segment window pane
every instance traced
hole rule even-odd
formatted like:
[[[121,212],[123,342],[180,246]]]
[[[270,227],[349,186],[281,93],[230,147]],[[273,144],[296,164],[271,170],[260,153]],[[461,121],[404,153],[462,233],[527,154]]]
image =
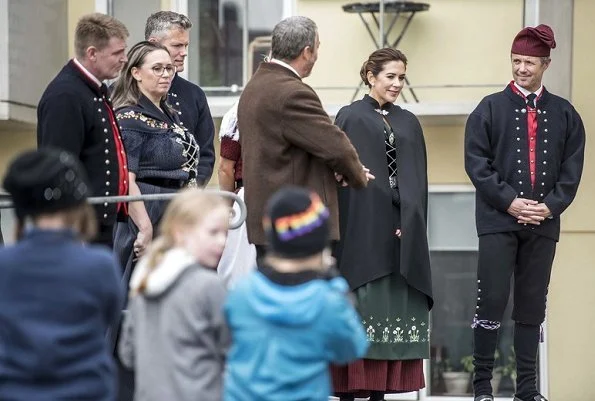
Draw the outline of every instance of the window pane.
[[[431,193],[429,197],[429,209],[428,232],[430,248],[444,250],[466,250],[477,249],[478,243],[476,232],[474,215],[475,205],[475,194],[472,192],[464,192],[458,193]]]
[[[477,293],[476,274],[478,253],[474,251],[431,251],[435,302],[431,315],[432,321],[430,375],[430,385],[428,389],[431,395],[472,395],[471,378],[472,366],[464,363],[471,362],[473,347],[473,331],[470,327],[475,311]],[[496,362],[497,370],[501,374],[496,374],[492,384],[495,396],[513,396],[514,386],[511,377],[514,372],[514,360],[512,352],[512,344],[514,323],[511,319],[512,301],[511,296],[499,334],[498,357]]]
[[[128,39],[128,50],[135,44],[144,39],[145,26],[147,18],[153,13],[159,11],[161,6],[161,0],[112,0],[111,4],[113,16],[125,24],[128,30],[130,35]],[[142,10],[140,14],[138,10]]]
[[[267,40],[274,26],[281,18],[283,14],[283,2],[266,0],[198,0],[188,0],[188,11],[190,19],[196,24],[191,33],[191,43],[189,49],[189,79],[203,87],[228,87],[235,85],[240,87],[244,84],[243,79],[244,64],[246,64],[248,75],[262,59],[262,54],[266,54]],[[243,35],[245,24],[247,18],[247,27],[248,47],[245,53],[252,52],[244,61]],[[229,91],[218,91],[211,94],[220,95],[228,95]],[[247,11],[243,6],[247,2]]]

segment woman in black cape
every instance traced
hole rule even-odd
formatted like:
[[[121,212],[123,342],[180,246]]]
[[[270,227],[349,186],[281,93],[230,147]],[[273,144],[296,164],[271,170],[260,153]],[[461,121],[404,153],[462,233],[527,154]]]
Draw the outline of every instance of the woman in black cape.
[[[352,400],[356,397],[371,397],[370,400],[383,400],[385,394],[414,391],[424,388],[423,359],[429,357],[429,311],[433,305],[429,254],[426,230],[428,191],[426,150],[422,129],[416,116],[394,104],[404,84],[407,60],[404,54],[395,49],[385,48],[372,53],[361,69],[360,76],[371,92],[362,99],[342,108],[337,115],[336,124],[344,130],[357,150],[363,164],[369,167],[376,177],[365,189],[359,190],[343,187],[339,190],[340,240],[335,250],[339,268],[349,283],[358,303],[358,309],[371,346],[366,358],[344,367],[333,367],[333,382],[335,391],[341,400]]]

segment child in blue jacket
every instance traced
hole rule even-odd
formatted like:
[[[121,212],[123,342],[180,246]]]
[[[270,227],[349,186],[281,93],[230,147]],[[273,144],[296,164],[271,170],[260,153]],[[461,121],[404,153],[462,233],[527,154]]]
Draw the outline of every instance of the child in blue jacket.
[[[230,293],[225,306],[225,312],[233,341],[228,357],[224,388],[224,401],[290,401],[294,400],[327,401],[331,393],[329,363],[346,363],[364,356],[368,347],[361,320],[347,296],[348,288],[346,281],[336,274],[328,248],[328,224],[329,212],[316,193],[295,187],[287,187],[277,192],[268,203],[264,222],[268,243],[267,255],[259,264],[259,269],[240,281]]]
[[[124,293],[119,280],[120,269],[108,248],[83,243],[94,236],[96,223],[94,211],[86,200],[91,190],[83,167],[75,157],[64,151],[45,148],[21,154],[10,166],[3,182],[4,189],[11,195],[16,216],[17,242],[0,250],[0,400],[23,401],[85,400],[112,401],[116,398],[116,373],[112,354],[106,339],[107,329],[120,313]]]

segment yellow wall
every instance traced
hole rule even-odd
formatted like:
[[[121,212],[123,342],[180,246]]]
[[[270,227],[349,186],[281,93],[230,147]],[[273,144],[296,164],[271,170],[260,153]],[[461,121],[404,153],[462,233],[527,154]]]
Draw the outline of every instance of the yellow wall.
[[[71,58],[74,54],[74,31],[79,18],[84,15],[95,12],[95,0],[68,0],[68,32],[69,54]]]
[[[592,51],[592,39],[595,35],[595,3],[590,0],[575,0],[574,5],[573,71],[572,102],[583,118],[587,133],[587,143],[584,173],[576,200],[564,217],[563,226],[564,231],[558,248],[550,290],[548,307],[550,395],[550,401],[583,400],[595,400],[595,389],[592,384],[594,375],[591,361],[595,360],[595,350],[592,341],[595,324],[591,317],[595,296],[592,286],[595,281],[595,256],[593,252],[595,241],[595,215],[592,206],[595,195],[595,149],[592,145],[589,133],[595,129],[595,117],[592,106],[595,101],[592,82],[592,67],[595,63],[595,56]]]
[[[462,84],[502,84],[494,88],[417,90],[422,102],[469,100],[479,101],[482,96],[499,89],[511,79],[509,59],[510,43],[522,25],[523,0],[503,0],[498,2],[458,0],[430,0],[431,9],[416,16],[400,47],[409,58],[408,75],[413,85],[457,83]],[[595,258],[592,249],[595,244],[595,214],[591,207],[595,194],[595,151],[587,138],[584,174],[576,200],[562,218],[562,233],[557,252],[548,301],[549,401],[563,401],[583,399],[595,400],[595,388],[591,385],[593,374],[590,362],[595,359],[595,350],[590,343],[595,324],[589,317],[590,306],[595,304],[595,293],[591,288],[595,280]],[[312,75],[307,81],[312,86],[328,86],[357,85],[360,66],[374,47],[357,14],[343,13],[341,6],[352,1],[332,0],[299,0],[298,14],[309,16],[318,23],[321,43],[319,58]],[[595,129],[595,113],[591,111],[595,100],[595,92],[590,84],[595,57],[590,45],[595,33],[595,3],[591,0],[575,0],[574,23],[572,102],[583,118],[588,138],[590,130]],[[463,165],[463,125],[425,125],[424,129],[428,152],[430,184],[469,184]],[[324,102],[344,104],[349,102],[353,91],[318,90]]]
[[[399,46],[409,59],[408,76],[412,85],[475,84],[505,84],[511,79],[509,57],[512,39],[522,26],[523,0],[474,1],[464,0],[424,0],[431,5],[429,10],[416,15]],[[311,77],[306,81],[313,86],[354,86],[358,84],[361,65],[375,48],[358,15],[343,12],[342,5],[354,2],[350,0],[300,0],[297,13],[312,18],[318,25],[321,44],[319,58]],[[486,92],[493,91],[494,87],[475,89],[417,89],[418,94],[423,101],[452,100],[479,100]],[[327,91],[319,91],[323,102],[346,103],[351,99],[353,91]],[[395,28],[390,41],[394,39]]]

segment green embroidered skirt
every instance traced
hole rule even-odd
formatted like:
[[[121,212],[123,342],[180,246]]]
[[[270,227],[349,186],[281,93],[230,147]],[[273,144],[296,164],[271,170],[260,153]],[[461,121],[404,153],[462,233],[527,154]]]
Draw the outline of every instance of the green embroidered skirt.
[[[426,295],[409,286],[400,274],[392,274],[370,282],[355,290],[354,294],[357,300],[358,309],[367,335],[370,346],[366,359],[390,360],[429,359],[429,348],[430,330],[428,305]]]

